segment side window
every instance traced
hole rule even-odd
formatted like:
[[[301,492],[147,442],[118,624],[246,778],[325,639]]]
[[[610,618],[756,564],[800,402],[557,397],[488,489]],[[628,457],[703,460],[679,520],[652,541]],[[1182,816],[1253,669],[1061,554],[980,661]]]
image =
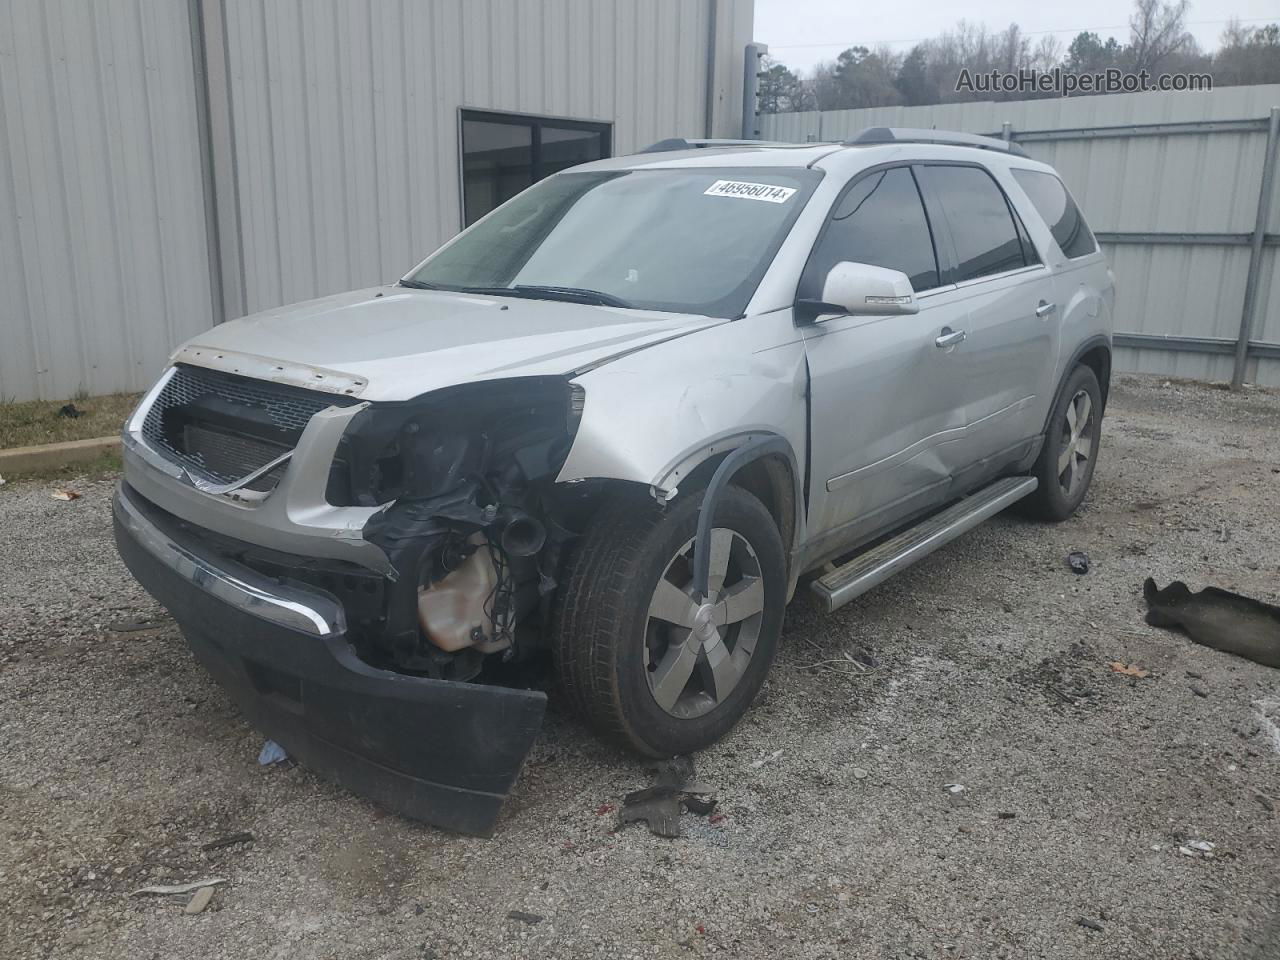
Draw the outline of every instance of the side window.
[[[989,173],[979,167],[932,165],[921,167],[922,174],[931,187],[946,218],[954,244],[957,266],[954,281],[959,282],[1023,267],[1028,263],[1018,225],[1003,193]]]
[[[1049,173],[1015,168],[1013,175],[1030,199],[1039,214],[1044,220],[1066,257],[1073,259],[1096,252],[1096,242],[1082,214],[1069,195],[1059,178]]]
[[[859,262],[901,271],[909,277],[914,290],[923,291],[939,285],[939,275],[930,228],[914,177],[907,167],[899,167],[871,174],[856,182],[838,203],[823,235],[816,246],[806,271],[806,286],[820,287],[830,269],[837,263],[844,261]],[[811,289],[807,295],[819,297],[821,289]]]

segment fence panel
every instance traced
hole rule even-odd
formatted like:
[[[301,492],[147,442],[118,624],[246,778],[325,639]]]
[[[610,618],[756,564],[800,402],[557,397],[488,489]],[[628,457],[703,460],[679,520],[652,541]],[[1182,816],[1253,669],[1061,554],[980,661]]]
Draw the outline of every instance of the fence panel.
[[[1008,122],[1014,139],[1034,158],[1052,164],[1063,176],[1099,236],[1117,278],[1117,334],[1116,366],[1121,369],[1213,380],[1231,380],[1234,345],[1239,333],[1250,255],[1248,239],[1254,228],[1266,152],[1268,111],[1280,102],[1280,85],[1221,88],[1211,93],[1153,93],[1006,102],[985,102],[768,115],[761,118],[762,138],[787,141],[839,141],[869,126],[940,128],[995,135]],[[1251,340],[1255,342],[1245,378],[1265,385],[1280,386],[1280,284],[1276,283],[1277,239],[1272,234],[1262,252]],[[1267,234],[1280,224],[1280,188],[1272,188]],[[1098,128],[1128,126],[1139,129],[1099,132]],[[1151,124],[1174,125],[1154,134]]]

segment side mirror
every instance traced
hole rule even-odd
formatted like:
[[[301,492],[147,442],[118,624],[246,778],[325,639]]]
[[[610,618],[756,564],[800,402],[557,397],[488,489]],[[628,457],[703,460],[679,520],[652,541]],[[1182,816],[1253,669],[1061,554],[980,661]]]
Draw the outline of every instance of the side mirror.
[[[902,272],[868,264],[845,261],[833,266],[825,279],[821,300],[799,300],[796,305],[810,321],[827,314],[846,315],[902,315],[919,313],[909,278]]]

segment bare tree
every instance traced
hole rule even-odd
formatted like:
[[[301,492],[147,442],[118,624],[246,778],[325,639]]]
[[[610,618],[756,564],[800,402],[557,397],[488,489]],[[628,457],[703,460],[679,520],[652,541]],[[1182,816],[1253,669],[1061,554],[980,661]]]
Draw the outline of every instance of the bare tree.
[[[1033,69],[1043,72],[1050,70],[1062,62],[1064,51],[1064,46],[1053,34],[1045,34],[1037,43],[1031,56],[1031,65]]]
[[[1222,34],[1220,50],[1205,55],[1185,28],[1190,0],[1134,0],[1128,45],[1087,31],[1077,35],[1066,49],[1050,34],[1033,44],[1016,22],[994,34],[983,24],[960,20],[953,29],[917,44],[904,55],[887,49],[855,45],[841,53],[839,59],[817,65],[804,80],[802,92],[789,83],[789,71],[775,65],[770,74],[775,108],[831,110],[905,103],[909,105],[978,100],[1028,99],[1053,93],[977,89],[977,84],[957,91],[957,80],[964,70],[974,77],[994,71],[1011,73],[1022,70],[1048,71],[1059,66],[1074,73],[1095,73],[1111,68],[1148,71],[1154,78],[1174,71],[1212,74],[1216,85],[1280,82],[1280,23],[1249,29],[1233,21]]]
[[[1030,41],[1016,23],[1011,23],[1004,31],[995,38],[995,48],[996,68],[1007,73],[1012,73],[1029,66],[1031,58],[1030,49]]]
[[[1274,23],[1255,28],[1245,27],[1233,20],[1221,34],[1220,47],[1213,59],[1212,71],[1216,83],[1224,85],[1274,83],[1280,82],[1280,24]]]
[[[1195,48],[1194,38],[1185,29],[1186,16],[1190,5],[1189,0],[1181,0],[1171,3],[1160,0],[1135,0],[1134,11],[1130,19],[1131,40],[1129,50],[1132,66],[1135,71],[1146,70],[1155,74],[1172,55],[1193,52]]]
[[[843,108],[840,86],[836,79],[836,66],[834,62],[826,61],[815,65],[805,83],[808,101],[817,110],[830,110]]]

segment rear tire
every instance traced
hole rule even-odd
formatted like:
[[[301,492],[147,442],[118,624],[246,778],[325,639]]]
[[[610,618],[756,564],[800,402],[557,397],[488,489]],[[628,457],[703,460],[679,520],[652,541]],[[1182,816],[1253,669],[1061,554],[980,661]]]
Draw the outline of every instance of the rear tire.
[[[1059,522],[1069,518],[1084,500],[1090,486],[1100,447],[1102,411],[1101,389],[1095,374],[1088,366],[1078,365],[1070,374],[1051,412],[1043,446],[1031,473],[1040,482],[1037,491],[1020,502],[1023,513],[1036,519]]]
[[[642,491],[627,491],[601,507],[568,563],[567,576],[557,598],[554,645],[555,669],[569,705],[601,735],[648,756],[667,757],[699,750],[725,735],[747,710],[763,682],[776,651],[786,599],[785,553],[775,522],[758,498],[732,485],[721,492],[713,517],[712,600],[721,602],[697,605],[690,595],[692,543],[695,539],[701,492],[685,495],[664,510]]]

